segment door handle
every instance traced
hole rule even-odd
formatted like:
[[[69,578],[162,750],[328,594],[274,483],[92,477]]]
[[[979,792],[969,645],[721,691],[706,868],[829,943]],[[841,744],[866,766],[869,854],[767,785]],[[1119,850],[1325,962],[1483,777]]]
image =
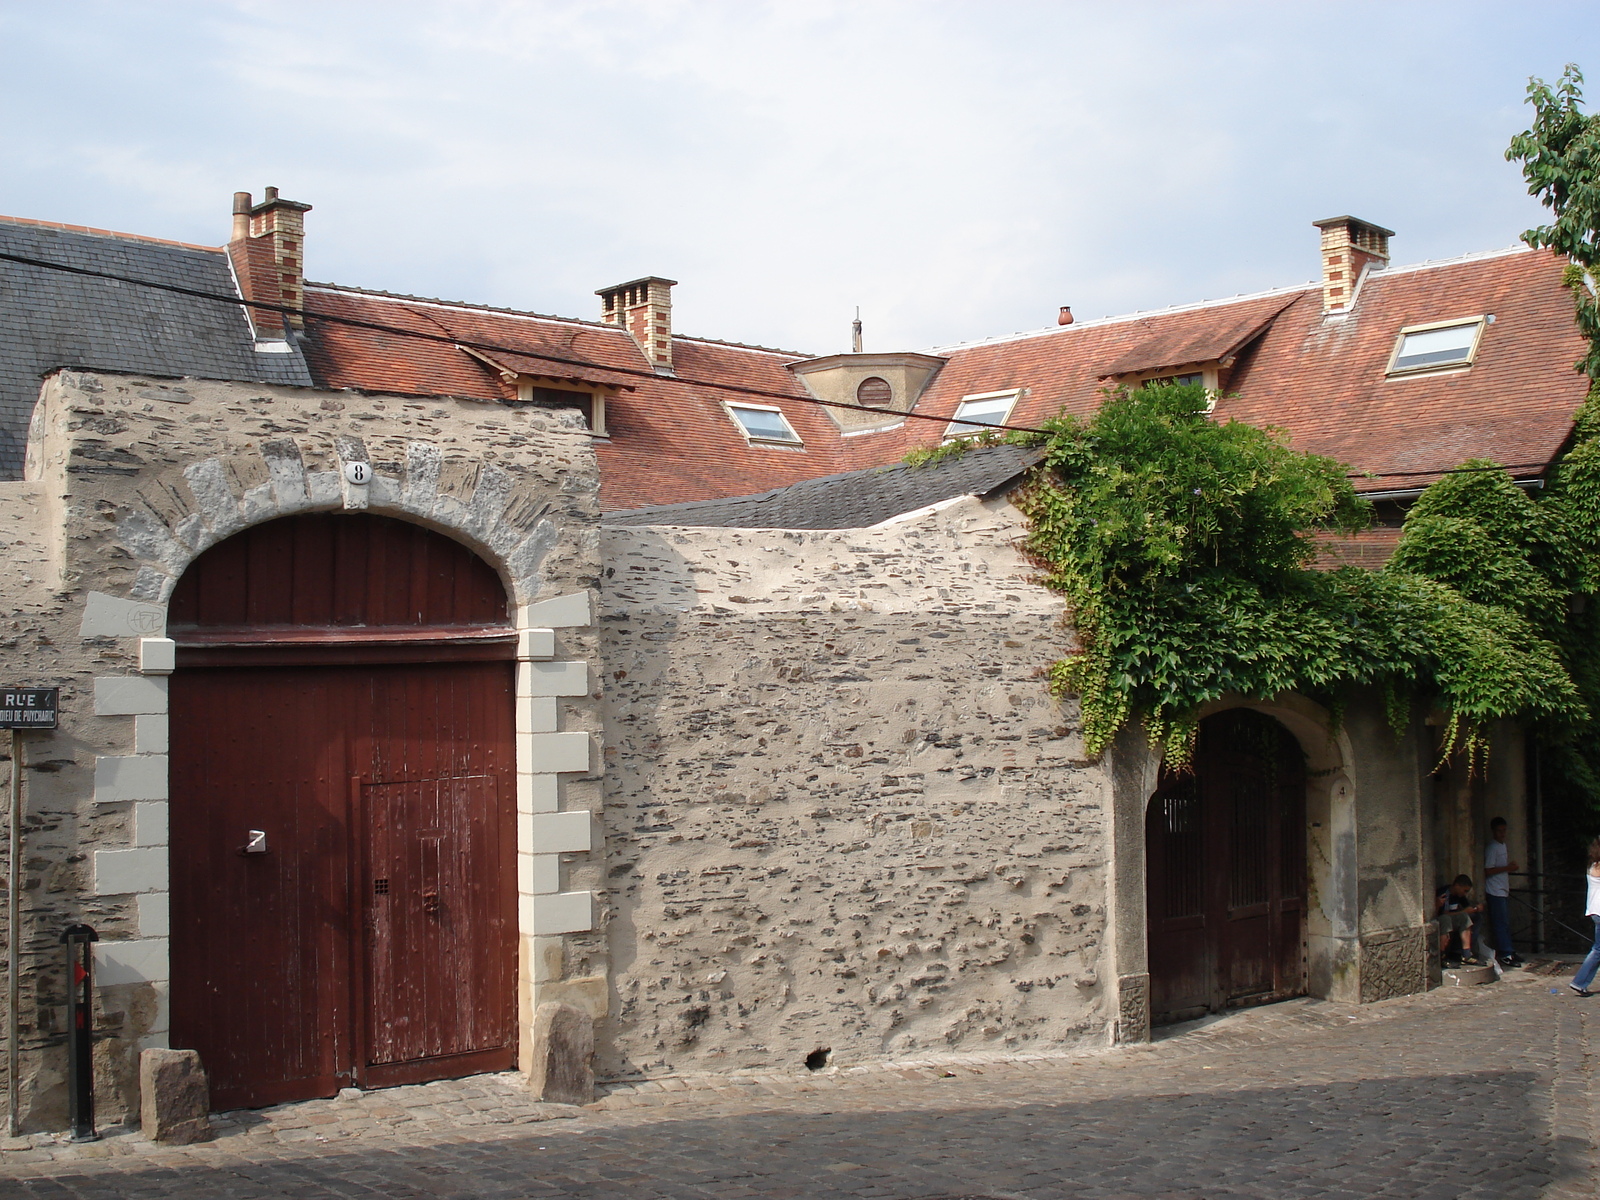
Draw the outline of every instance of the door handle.
[[[429,915],[436,915],[440,909],[440,900],[437,892],[427,892],[422,895],[423,907],[423,911]]]

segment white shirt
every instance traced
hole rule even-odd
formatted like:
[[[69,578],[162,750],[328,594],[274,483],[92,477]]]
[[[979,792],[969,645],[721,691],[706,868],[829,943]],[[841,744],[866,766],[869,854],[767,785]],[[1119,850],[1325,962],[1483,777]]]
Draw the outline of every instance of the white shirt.
[[[1591,916],[1600,915],[1600,878],[1591,870],[1586,877],[1587,889],[1587,897],[1586,914]]]
[[[1485,857],[1485,868],[1506,867],[1509,863],[1508,848],[1506,843],[1493,839],[1488,845]],[[1509,874],[1505,872],[1487,876],[1484,886],[1484,894],[1499,897],[1508,897],[1510,892]]]

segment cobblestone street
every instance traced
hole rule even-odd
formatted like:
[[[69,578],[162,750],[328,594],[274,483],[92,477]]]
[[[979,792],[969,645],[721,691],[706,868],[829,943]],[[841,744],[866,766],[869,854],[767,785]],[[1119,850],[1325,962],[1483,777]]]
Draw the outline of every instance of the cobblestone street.
[[[193,1147],[155,1147],[133,1132],[111,1132],[99,1143],[74,1147],[43,1136],[9,1142],[0,1157],[0,1195],[38,1197],[523,1197],[535,1198],[844,1197],[1210,1198],[1223,1197],[1591,1197],[1596,1191],[1595,1037],[1600,1009],[1565,992],[1567,969],[1552,964],[1550,975],[1516,971],[1494,986],[1454,989],[1358,1009],[1300,1000],[1171,1029],[1150,1046],[1003,1062],[948,1060],[793,1076],[677,1078],[612,1090],[585,1109],[532,1104],[509,1075],[484,1077],[220,1116],[216,1141]]]

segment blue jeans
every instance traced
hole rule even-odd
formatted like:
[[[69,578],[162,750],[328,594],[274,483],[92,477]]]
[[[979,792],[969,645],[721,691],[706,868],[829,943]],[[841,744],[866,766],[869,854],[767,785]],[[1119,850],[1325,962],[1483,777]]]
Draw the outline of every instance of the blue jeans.
[[[1485,895],[1492,929],[1492,939],[1496,956],[1502,959],[1514,957],[1509,918],[1509,897]]]
[[[1593,915],[1592,919],[1595,927],[1595,941],[1572,982],[1572,986],[1580,990],[1587,990],[1600,968],[1600,915]]]

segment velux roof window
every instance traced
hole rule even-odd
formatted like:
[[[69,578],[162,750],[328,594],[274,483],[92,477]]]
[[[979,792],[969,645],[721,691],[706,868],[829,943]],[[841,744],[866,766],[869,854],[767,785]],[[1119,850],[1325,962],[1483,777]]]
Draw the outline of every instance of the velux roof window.
[[[960,403],[946,432],[946,437],[966,436],[981,432],[987,427],[1006,423],[1018,396],[1017,390],[967,396]]]
[[[1402,330],[1388,369],[1390,375],[1411,373],[1469,366],[1473,361],[1484,322],[1482,317],[1469,320],[1417,326]]]
[[[757,442],[800,444],[802,440],[790,425],[782,412],[775,407],[729,404],[728,410],[749,440]]]

